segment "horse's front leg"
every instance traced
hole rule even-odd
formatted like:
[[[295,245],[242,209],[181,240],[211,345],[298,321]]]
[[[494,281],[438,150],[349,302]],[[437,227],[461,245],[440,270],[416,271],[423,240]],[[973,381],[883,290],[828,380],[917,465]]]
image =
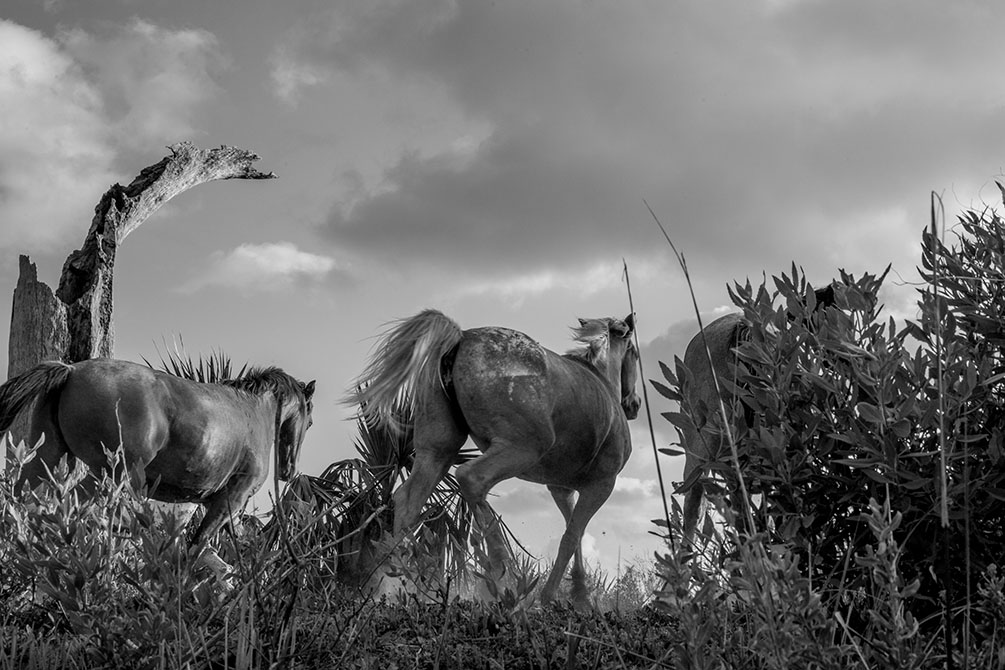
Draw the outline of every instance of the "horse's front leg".
[[[215,537],[226,523],[231,523],[233,518],[241,511],[265,479],[262,475],[234,475],[223,489],[204,500],[205,514],[190,543],[190,547],[196,549],[200,555],[199,563],[206,566],[222,581],[230,568],[208,544]]]
[[[573,586],[571,595],[574,603],[586,602],[588,594],[585,583],[586,572],[583,560],[581,542],[576,548],[573,558],[573,566],[571,572]],[[574,510],[576,506],[575,490],[554,486],[547,487],[562,514],[567,528],[571,522]]]
[[[559,550],[552,571],[547,580],[540,596],[543,604],[547,604],[554,599],[570,559],[581,550],[582,537],[589,522],[610,496],[615,484],[615,476],[597,480],[581,488],[576,502],[559,545]],[[585,570],[573,570],[573,588],[574,604],[580,608],[588,606],[585,578]],[[561,510],[564,505],[556,498]]]
[[[217,535],[223,526],[231,521],[244,507],[248,501],[264,480],[260,475],[235,475],[228,480],[224,488],[204,500],[205,514],[191,542],[191,546],[198,546],[207,542]]]

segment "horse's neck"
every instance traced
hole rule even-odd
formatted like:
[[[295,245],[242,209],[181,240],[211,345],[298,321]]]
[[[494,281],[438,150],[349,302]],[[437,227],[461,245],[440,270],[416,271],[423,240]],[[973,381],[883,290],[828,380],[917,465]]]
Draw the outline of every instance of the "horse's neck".
[[[621,359],[611,356],[609,351],[608,355],[606,365],[600,370],[614,390],[616,398],[620,398],[622,393],[621,382],[621,369],[622,363]]]
[[[283,403],[281,398],[273,391],[270,391],[252,396],[254,402],[262,409],[263,413],[272,417],[272,422],[276,421],[277,415],[281,420],[285,419],[285,415],[283,411]]]

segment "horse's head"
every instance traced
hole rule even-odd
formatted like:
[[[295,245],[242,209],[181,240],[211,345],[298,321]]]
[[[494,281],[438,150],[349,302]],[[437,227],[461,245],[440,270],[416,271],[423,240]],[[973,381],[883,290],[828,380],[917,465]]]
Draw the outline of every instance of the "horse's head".
[[[287,481],[291,480],[296,473],[299,456],[303,440],[308,429],[313,423],[312,415],[313,407],[312,399],[315,388],[315,380],[306,384],[296,381],[298,391],[287,394],[284,403],[282,422],[280,428],[277,449],[277,474],[280,480]]]
[[[620,402],[628,419],[633,419],[637,417],[641,402],[635,390],[638,373],[639,354],[633,340],[635,325],[635,315],[631,314],[623,320],[612,318],[580,319],[580,326],[573,329],[575,339],[587,345],[579,349],[567,353],[593,366],[605,376],[613,387],[620,393]]]
[[[636,391],[636,384],[638,376],[639,352],[635,345],[633,338],[635,326],[635,314],[630,314],[624,320],[610,319],[609,336],[610,347],[609,354],[611,363],[619,362],[621,404],[627,418],[631,420],[637,417],[642,403]]]

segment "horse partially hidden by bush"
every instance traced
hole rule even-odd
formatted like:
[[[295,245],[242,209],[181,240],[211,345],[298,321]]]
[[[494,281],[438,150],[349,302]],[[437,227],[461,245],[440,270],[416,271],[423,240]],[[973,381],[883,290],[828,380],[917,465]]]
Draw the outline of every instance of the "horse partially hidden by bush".
[[[523,333],[497,326],[462,330],[456,322],[436,310],[427,310],[396,325],[384,335],[347,401],[359,405],[366,420],[401,430],[400,416],[414,427],[415,463],[408,480],[396,491],[394,533],[398,539],[416,525],[430,491],[443,478],[469,434],[483,454],[457,467],[456,478],[487,540],[490,569],[497,576],[508,558],[495,516],[484,500],[498,482],[515,477],[546,485],[567,522],[555,563],[540,596],[544,603],[552,600],[573,555],[573,600],[585,606],[587,595],[580,543],[587,524],[612,493],[617,475],[627,462],[632,448],[627,420],[636,418],[641,403],[635,391],[639,355],[631,339],[635,317],[581,320],[574,333],[584,347],[561,356],[546,349]]]
[[[98,473],[109,468],[105,450],[121,448],[126,468],[136,485],[147,485],[152,499],[173,503],[194,502],[205,504],[206,512],[191,542],[197,547],[215,535],[265,482],[270,464],[269,453],[275,445],[276,473],[284,481],[293,477],[304,436],[312,421],[314,381],[304,384],[276,367],[253,368],[238,378],[218,383],[198,383],[138,364],[114,359],[91,359],[70,365],[56,361],[44,362],[0,385],[0,432],[5,432],[19,412],[36,399],[29,432],[30,444],[35,445],[44,434],[44,442],[23,469],[18,485],[36,486],[65,457],[71,465],[77,458]]]
[[[742,404],[730,389],[736,388],[738,359],[734,350],[747,338],[749,326],[742,313],[730,313],[713,321],[691,339],[686,349],[683,363],[688,375],[682,380],[681,393],[691,417],[681,425],[681,445],[685,453],[683,483],[678,490],[685,493],[683,512],[683,528],[685,547],[692,544],[701,506],[708,484],[703,482],[711,465],[724,460],[730,451],[724,421],[728,421],[731,434],[736,437],[742,421],[750,424],[749,408]],[[812,312],[835,306],[835,284],[814,290]],[[715,470],[724,477],[735,510],[744,503],[739,495],[733,469],[731,465]]]

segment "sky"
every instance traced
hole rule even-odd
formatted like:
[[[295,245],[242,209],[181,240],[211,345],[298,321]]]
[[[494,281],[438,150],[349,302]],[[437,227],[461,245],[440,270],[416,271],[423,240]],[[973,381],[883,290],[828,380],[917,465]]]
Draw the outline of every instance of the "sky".
[[[437,307],[466,328],[495,324],[521,330],[559,353],[571,347],[569,329],[579,317],[624,316],[630,311],[621,265],[629,265],[646,378],[659,378],[658,362],[681,355],[697,324],[684,278],[646,208],[648,202],[687,259],[697,302],[706,318],[730,311],[727,283],[774,276],[797,264],[820,286],[844,269],[857,275],[893,267],[882,297],[894,317],[912,317],[920,232],[928,223],[929,193],[942,195],[950,223],[962,209],[1000,204],[1005,116],[1005,49],[996,2],[924,0],[512,1],[376,0],[367,3],[320,0],[9,0],[0,11],[0,287],[0,313],[8,314],[20,254],[30,254],[42,280],[55,287],[63,261],[83,240],[100,195],[168,154],[166,146],[186,139],[205,149],[229,144],[254,151],[277,180],[210,182],[171,200],[122,244],[115,268],[115,357],[140,361],[181,340],[191,356],[223,350],[236,362],[279,366],[300,379],[317,379],[314,421],[301,453],[301,470],[316,475],[334,461],[354,456],[352,411],[337,402],[362,369],[375,335],[394,319]],[[652,442],[644,417],[633,423],[634,452],[610,500],[590,524],[584,544],[588,559],[609,571],[662,550],[650,521],[663,515]],[[552,558],[562,530],[561,517],[543,486],[508,481],[490,499],[534,556]],[[650,391],[657,447],[676,441],[676,433],[658,414],[669,407]],[[660,465],[668,485],[681,478],[682,459],[663,456]]]

